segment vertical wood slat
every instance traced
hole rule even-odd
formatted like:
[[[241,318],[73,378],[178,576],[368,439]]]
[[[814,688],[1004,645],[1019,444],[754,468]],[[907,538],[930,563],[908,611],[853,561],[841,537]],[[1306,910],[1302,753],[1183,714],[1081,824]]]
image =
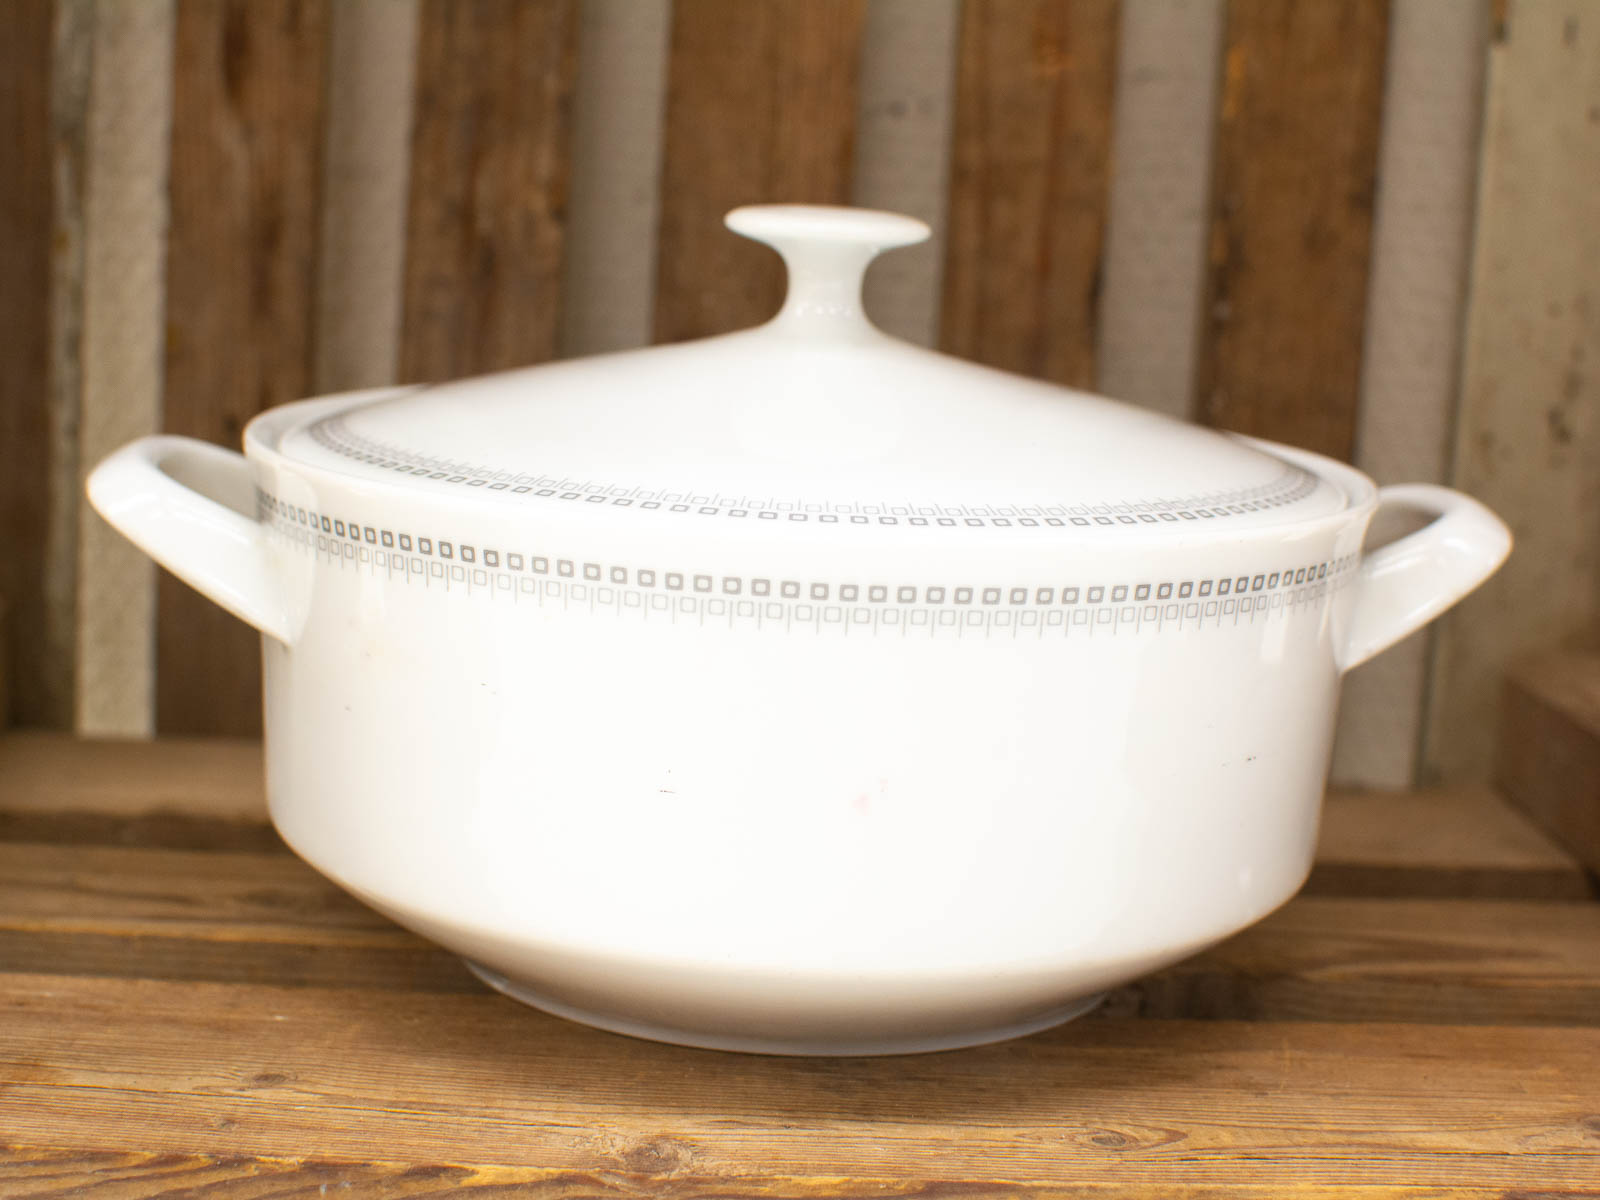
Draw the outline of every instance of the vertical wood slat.
[[[401,374],[403,380],[440,380],[551,359],[555,352],[568,182],[568,119],[578,19],[574,0],[423,0],[420,16],[406,249]]]
[[[950,352],[988,364],[1073,385],[1092,384],[1110,150],[1118,4],[1110,0],[968,0],[963,7],[941,342]]]
[[[1208,288],[1198,389],[1201,413],[1209,423],[1346,458],[1353,452],[1384,64],[1387,0],[1303,4],[1285,0],[1232,0],[1229,9],[1215,157]]]
[[[1203,298],[1213,142],[1225,0],[1122,0],[1104,286],[1096,350],[1097,388],[1106,394],[1181,418],[1192,417]]]
[[[782,293],[782,270],[776,255],[723,229],[723,213],[742,204],[768,202],[845,203],[848,196],[856,102],[857,61],[865,0],[694,0],[674,6],[671,34],[655,316],[656,339],[668,342],[722,332],[756,323],[776,312]]]
[[[320,394],[384,385],[395,380],[399,360],[401,305],[418,14],[417,0],[341,0],[331,9],[316,284],[316,318],[313,390]]]
[[[40,577],[44,568],[48,523],[49,307],[40,300],[50,293],[52,212],[50,111],[53,5],[49,0],[20,0],[8,7],[6,36],[0,39],[0,135],[9,161],[0,176],[0,344],[6,366],[0,373],[0,536],[6,549],[0,557],[0,591],[8,600],[9,615],[12,721],[43,724],[54,716],[43,646],[46,615]]]
[[[1483,81],[1488,47],[1489,0],[1392,0],[1378,190],[1367,301],[1355,462],[1381,483],[1442,482],[1446,477],[1458,384],[1481,126]],[[1403,789],[1415,782],[1424,706],[1428,633],[1407,640],[1352,673],[1346,681],[1333,765],[1334,778],[1346,785]]]
[[[38,398],[48,409],[46,528],[44,558],[39,581],[44,601],[43,652],[49,724],[58,727],[71,724],[74,707],[77,575],[77,538],[80,506],[79,438],[85,271],[85,223],[88,102],[95,20],[94,0],[55,0],[51,72],[51,254],[48,393]]]
[[[161,429],[165,246],[168,217],[168,157],[172,112],[174,0],[143,0],[136,4],[99,4],[96,8],[89,113],[79,463],[85,472],[123,443]],[[79,508],[78,551],[76,730],[88,736],[146,737],[154,731],[156,572],[149,558],[113,530],[85,502]]]
[[[324,0],[185,0],[177,9],[174,60],[174,112],[171,155],[171,225],[168,247],[165,424],[168,430],[238,447],[244,423],[264,408],[308,394],[310,381],[313,283],[327,16]],[[260,726],[259,635],[165,573],[159,585],[157,724],[162,733],[250,734]]]
[[[567,357],[633,348],[649,343],[654,309],[655,242],[659,212],[666,69],[672,0],[581,0],[577,68],[572,118],[571,204],[567,235],[559,342],[560,353]]]
[[[1519,543],[1502,571],[1446,618],[1437,635],[1424,770],[1448,777],[1481,777],[1489,769],[1496,702],[1505,666],[1526,652],[1600,640],[1600,221],[1600,12],[1583,0],[1510,0],[1492,45],[1461,403],[1457,421],[1452,482],[1490,505],[1511,525]]]
[[[869,0],[865,14],[860,56],[859,105],[851,197],[853,205],[908,213],[927,222],[933,232],[928,242],[881,257],[869,270],[864,291],[865,312],[885,331],[927,347],[937,343],[945,241],[951,135],[960,16],[960,0]]]

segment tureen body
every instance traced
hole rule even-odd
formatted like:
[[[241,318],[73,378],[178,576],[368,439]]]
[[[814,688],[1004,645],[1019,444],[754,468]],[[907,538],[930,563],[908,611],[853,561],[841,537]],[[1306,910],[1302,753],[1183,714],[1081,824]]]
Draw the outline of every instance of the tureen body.
[[[165,564],[262,630],[269,798],[273,820],[293,849],[358,897],[462,955],[493,985],[551,1011],[615,1030],[705,1046],[793,1053],[878,1053],[953,1047],[1042,1028],[1083,1010],[1105,991],[1240,930],[1291,897],[1309,870],[1342,672],[1433,617],[1495,568],[1509,546],[1503,525],[1471,499],[1434,487],[1379,489],[1353,469],[1300,451],[1211,434],[899,346],[859,320],[858,275],[873,249],[911,237],[898,217],[780,208],[744,219],[787,253],[794,285],[785,312],[763,331],[429,389],[394,389],[307,401],[265,413],[247,432],[245,457],[178,439],[148,439],[107,460],[90,483],[100,510]],[[1382,551],[1363,553],[1365,529],[1381,501],[1435,513],[1434,524]],[[971,396],[994,388],[993,435]]]

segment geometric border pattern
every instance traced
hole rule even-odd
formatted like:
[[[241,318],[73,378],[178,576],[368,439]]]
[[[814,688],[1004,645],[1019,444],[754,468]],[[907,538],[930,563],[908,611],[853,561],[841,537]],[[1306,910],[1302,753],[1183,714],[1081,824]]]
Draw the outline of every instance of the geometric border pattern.
[[[865,526],[1014,527],[1105,529],[1224,519],[1284,507],[1312,495],[1319,482],[1317,475],[1289,464],[1273,479],[1255,487],[1176,497],[1145,499],[1090,505],[993,505],[951,506],[921,503],[821,502],[810,504],[779,498],[705,496],[505,471],[428,456],[370,439],[349,429],[341,414],[312,423],[308,432],[314,442],[343,457],[397,473],[538,500],[597,504],[702,517],[818,523],[860,528]]]
[[[1353,554],[1318,562],[1284,562],[1276,570],[1206,578],[1075,581],[1028,587],[990,581],[925,582],[791,578],[683,571],[661,566],[631,566],[481,544],[358,523],[293,506],[257,488],[259,517],[281,538],[327,564],[379,574],[394,582],[487,598],[669,619],[779,628],[994,636],[1055,630],[1064,635],[1176,631],[1255,621],[1319,605],[1349,582],[1360,556]]]

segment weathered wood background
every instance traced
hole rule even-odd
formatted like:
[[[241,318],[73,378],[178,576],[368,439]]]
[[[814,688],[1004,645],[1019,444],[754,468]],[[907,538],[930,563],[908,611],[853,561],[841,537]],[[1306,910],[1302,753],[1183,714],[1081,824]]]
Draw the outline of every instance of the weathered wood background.
[[[1342,781],[1388,785],[1484,775],[1502,667],[1525,649],[1594,639],[1600,617],[1600,7],[1581,0],[463,0],[10,0],[0,18],[0,591],[9,614],[10,721],[100,734],[251,733],[259,722],[254,635],[141,560],[80,503],[82,473],[121,440],[163,428],[231,444],[262,407],[321,391],[463,373],[718,331],[763,319],[781,291],[775,259],[721,230],[722,211],[755,200],[854,202],[918,213],[936,227],[933,244],[885,260],[869,279],[869,308],[888,329],[962,355],[1348,458],[1387,482],[1437,479],[1472,489],[1513,523],[1520,546],[1504,573],[1447,619],[1351,678],[1335,766]]]

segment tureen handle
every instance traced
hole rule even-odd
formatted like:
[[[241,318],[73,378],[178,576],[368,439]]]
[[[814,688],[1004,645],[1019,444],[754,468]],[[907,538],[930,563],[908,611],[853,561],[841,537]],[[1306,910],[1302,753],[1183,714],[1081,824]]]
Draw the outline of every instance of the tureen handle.
[[[756,205],[733,209],[724,219],[729,229],[773,247],[784,259],[788,273],[788,289],[784,305],[769,327],[786,333],[821,334],[831,337],[873,331],[861,305],[862,282],[867,266],[883,250],[920,243],[932,232],[925,223],[901,214],[843,207],[795,205]]]
[[[255,508],[255,487],[248,461],[240,454],[191,438],[153,435],[134,442],[107,457],[88,476],[87,489],[90,502],[107,521],[164,567],[222,607],[261,631],[286,643],[292,641],[282,582],[272,569],[264,525],[242,514]]]
[[[1379,508],[1387,506],[1434,514],[1437,519],[1418,531],[1368,554],[1360,566],[1351,621],[1344,637],[1339,666],[1347,671],[1416,631],[1474,589],[1499,567],[1511,550],[1512,538],[1509,529],[1491,510],[1469,496],[1440,486],[1412,484],[1379,488]]]

